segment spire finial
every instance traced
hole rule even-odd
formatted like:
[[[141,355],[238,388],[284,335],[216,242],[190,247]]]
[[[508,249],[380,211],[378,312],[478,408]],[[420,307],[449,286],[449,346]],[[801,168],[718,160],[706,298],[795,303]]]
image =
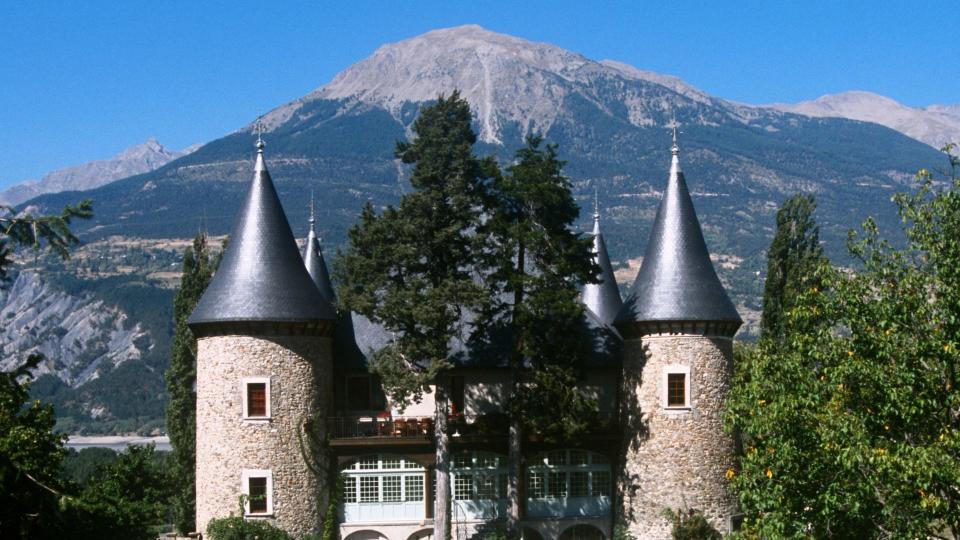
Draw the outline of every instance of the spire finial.
[[[676,123],[673,124],[672,131],[672,141],[671,152],[673,156],[678,156],[680,148],[679,149],[677,134],[678,132]]]
[[[315,217],[314,191],[311,187],[310,206],[309,224],[312,232],[313,229],[314,231]]]
[[[263,124],[262,123],[262,116],[258,117],[256,122],[257,140],[256,146],[258,153],[262,153],[264,148],[265,144],[262,139]]]
[[[599,209],[598,187],[595,183],[594,190],[594,211],[593,216],[595,220],[598,220],[600,216]]]

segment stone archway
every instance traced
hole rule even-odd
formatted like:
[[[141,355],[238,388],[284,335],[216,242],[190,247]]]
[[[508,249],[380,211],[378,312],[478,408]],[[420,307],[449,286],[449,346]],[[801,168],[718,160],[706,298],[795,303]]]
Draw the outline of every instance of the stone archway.
[[[374,530],[362,530],[354,532],[347,536],[344,540],[387,540],[387,537],[378,532]]]
[[[530,527],[524,527],[522,531],[522,536],[523,540],[543,540],[543,536],[536,530]]]
[[[409,536],[407,540],[433,540],[433,529],[424,529],[414,533],[410,536]]]
[[[585,524],[579,524],[568,528],[560,535],[559,540],[605,540],[605,536],[601,530],[591,525]]]

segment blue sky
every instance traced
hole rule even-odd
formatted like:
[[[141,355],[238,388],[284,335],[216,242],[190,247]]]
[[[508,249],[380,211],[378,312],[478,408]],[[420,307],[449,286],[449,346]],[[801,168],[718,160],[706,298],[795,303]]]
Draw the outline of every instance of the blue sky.
[[[62,167],[108,157],[153,135],[172,149],[209,141],[244,125],[258,115],[328,82],[336,73],[371,54],[380,44],[405,39],[433,29],[471,23],[531,40],[549,42],[593,58],[620,60],[644,69],[676,75],[713,95],[746,103],[793,102],[847,90],[870,90],[913,106],[960,102],[960,61],[956,39],[957,4],[953,2],[769,1],[760,2],[594,1],[510,2],[393,0],[344,2],[268,1],[141,1],[107,2],[2,0],[0,31],[0,187]]]

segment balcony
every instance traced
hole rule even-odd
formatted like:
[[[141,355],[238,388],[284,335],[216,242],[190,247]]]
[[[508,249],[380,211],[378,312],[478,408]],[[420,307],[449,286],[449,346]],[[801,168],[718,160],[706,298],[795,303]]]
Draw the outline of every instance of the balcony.
[[[338,440],[344,443],[364,441],[426,442],[432,442],[434,433],[434,418],[430,416],[393,416],[386,413],[376,415],[358,416],[340,416],[328,418],[328,428],[331,440]],[[505,437],[509,429],[509,418],[504,413],[489,413],[474,415],[451,415],[448,419],[448,433],[455,439],[498,437]],[[605,437],[617,433],[617,419],[615,415],[601,412],[591,430],[591,434]],[[528,433],[528,436],[535,440],[539,437],[534,433]]]

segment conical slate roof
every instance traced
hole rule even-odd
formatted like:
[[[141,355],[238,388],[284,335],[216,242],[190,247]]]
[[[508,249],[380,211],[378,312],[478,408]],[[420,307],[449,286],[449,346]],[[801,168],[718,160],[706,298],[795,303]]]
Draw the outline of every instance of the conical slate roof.
[[[311,213],[309,222],[310,226],[306,243],[304,247],[303,256],[303,262],[307,271],[317,288],[324,297],[331,305],[335,305],[336,299],[327,267],[324,260],[320,243],[315,231],[315,220],[313,212],[313,202],[311,199]]]
[[[670,175],[653,226],[638,276],[617,317],[616,323],[664,321],[701,321],[743,323],[714,270],[679,162],[679,148],[674,137]]]
[[[600,283],[585,285],[582,291],[582,300],[584,304],[603,324],[608,325],[613,323],[622,306],[622,302],[603,237],[600,230],[600,219],[599,208],[595,202],[593,237],[594,262],[600,267]]]
[[[189,325],[197,325],[226,322],[315,322],[323,320],[335,320],[336,314],[330,303],[315,286],[304,265],[285,214],[264,161],[262,141],[258,141],[254,180],[235,225],[221,263],[210,284],[188,320]]]

